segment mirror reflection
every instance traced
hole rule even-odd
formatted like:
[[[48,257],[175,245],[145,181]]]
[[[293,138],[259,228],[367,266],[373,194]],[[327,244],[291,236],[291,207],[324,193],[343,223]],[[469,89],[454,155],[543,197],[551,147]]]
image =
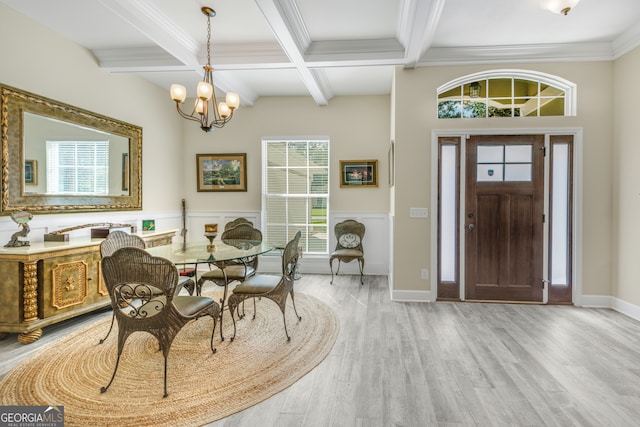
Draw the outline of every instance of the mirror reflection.
[[[128,123],[21,90],[0,84],[0,132],[2,151],[2,185],[0,189],[1,214],[8,214],[15,211],[27,211],[33,213],[86,212],[101,211],[140,210],[142,206],[142,128]]]
[[[26,112],[23,117],[24,129],[24,156],[25,160],[24,187],[24,194],[75,195],[110,195],[123,196],[129,194],[129,142],[128,138],[46,117]]]

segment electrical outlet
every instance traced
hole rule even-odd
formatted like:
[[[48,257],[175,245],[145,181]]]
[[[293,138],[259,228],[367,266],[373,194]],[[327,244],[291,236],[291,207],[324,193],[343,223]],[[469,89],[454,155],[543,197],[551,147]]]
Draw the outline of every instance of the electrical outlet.
[[[421,279],[426,280],[430,279],[429,278],[429,270],[425,268],[421,269]]]

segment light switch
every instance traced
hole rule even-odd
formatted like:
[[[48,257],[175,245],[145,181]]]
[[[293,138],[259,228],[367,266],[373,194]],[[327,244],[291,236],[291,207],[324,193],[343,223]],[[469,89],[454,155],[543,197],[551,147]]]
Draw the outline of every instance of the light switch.
[[[428,216],[428,208],[410,208],[410,217],[417,218],[427,218]]]

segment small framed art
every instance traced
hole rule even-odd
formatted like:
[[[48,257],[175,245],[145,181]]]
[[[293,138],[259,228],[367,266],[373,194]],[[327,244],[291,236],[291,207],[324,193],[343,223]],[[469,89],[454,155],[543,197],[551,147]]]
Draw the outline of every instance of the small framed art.
[[[247,191],[246,153],[237,153],[233,154],[196,154],[197,166],[197,192],[216,191]]]
[[[340,187],[378,187],[378,160],[340,160],[340,171],[341,175],[340,182]]]
[[[25,184],[37,185],[38,178],[37,173],[37,160],[25,160],[24,171],[24,180]]]

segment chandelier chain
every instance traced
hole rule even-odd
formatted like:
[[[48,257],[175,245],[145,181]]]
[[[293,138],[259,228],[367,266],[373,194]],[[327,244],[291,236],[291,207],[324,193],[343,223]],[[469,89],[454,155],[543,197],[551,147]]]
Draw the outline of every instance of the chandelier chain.
[[[211,65],[211,58],[210,60],[211,52],[210,44],[211,36],[211,26],[210,22],[211,18],[208,14],[207,17],[207,30],[208,28],[207,37],[207,65]]]

